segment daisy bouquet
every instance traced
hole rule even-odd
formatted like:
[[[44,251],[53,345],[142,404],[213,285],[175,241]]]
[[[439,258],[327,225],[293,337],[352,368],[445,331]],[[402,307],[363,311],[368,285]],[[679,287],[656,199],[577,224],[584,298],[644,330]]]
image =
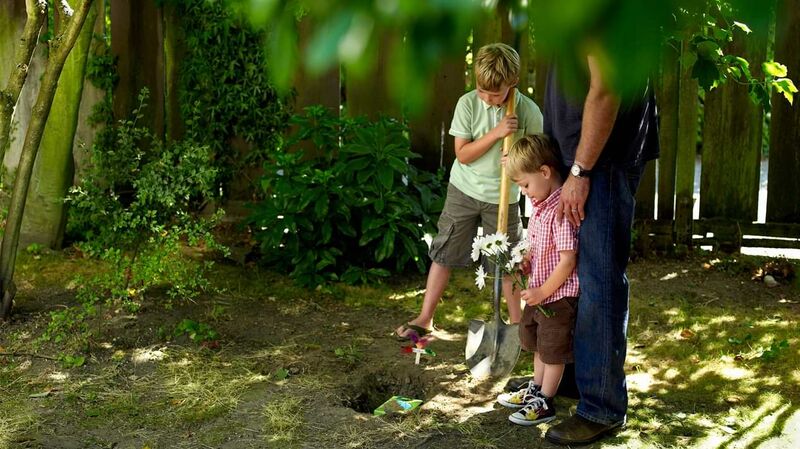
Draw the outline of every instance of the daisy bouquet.
[[[512,279],[514,288],[522,290],[527,288],[527,277],[530,273],[530,265],[527,261],[528,241],[523,239],[511,249],[507,234],[499,232],[498,233],[474,237],[471,256],[473,261],[477,262],[481,256],[496,266],[500,268],[500,277],[508,276]],[[475,285],[481,290],[486,286],[487,280],[494,280],[496,276],[491,275],[485,271],[483,264],[480,264],[476,271]],[[552,312],[540,305],[536,305],[545,316],[549,316]]]

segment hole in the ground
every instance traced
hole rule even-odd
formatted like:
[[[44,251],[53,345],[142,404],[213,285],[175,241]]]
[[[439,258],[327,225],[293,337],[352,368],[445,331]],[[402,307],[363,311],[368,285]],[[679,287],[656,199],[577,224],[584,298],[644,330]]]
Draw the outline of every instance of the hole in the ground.
[[[415,399],[425,400],[428,388],[422,376],[415,373],[404,373],[372,372],[365,375],[355,383],[353,389],[349,392],[344,400],[343,405],[358,412],[372,414],[374,410],[393,396],[403,396]]]

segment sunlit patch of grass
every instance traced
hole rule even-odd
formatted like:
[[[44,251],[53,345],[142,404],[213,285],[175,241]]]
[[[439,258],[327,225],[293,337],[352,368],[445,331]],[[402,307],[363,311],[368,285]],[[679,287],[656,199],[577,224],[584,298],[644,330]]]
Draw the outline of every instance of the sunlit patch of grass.
[[[3,384],[3,397],[0,401],[0,447],[4,448],[11,447],[13,443],[23,439],[22,434],[32,431],[37,425],[37,419],[33,411],[28,404],[27,399],[20,395],[14,395],[13,392],[7,390]]]
[[[287,395],[270,400],[265,406],[262,413],[264,420],[264,430],[266,442],[270,447],[283,448],[299,447],[302,440],[305,426],[304,414],[309,403],[305,399],[295,395]]]
[[[369,449],[381,446],[383,442],[394,439],[393,434],[386,429],[380,422],[373,422],[370,426],[361,425],[342,425],[326,433],[321,439],[326,445],[322,447],[332,447],[354,449]]]
[[[482,425],[480,421],[474,419],[459,423],[450,426],[460,434],[461,434],[470,447],[485,449],[497,449],[503,446],[503,435],[494,434]]]
[[[163,363],[161,367],[164,393],[169,399],[168,406],[186,421],[201,421],[222,415],[232,410],[238,405],[239,399],[249,385],[266,381],[268,377],[251,371],[241,362],[230,362],[217,359],[206,360],[187,354],[185,359]]]

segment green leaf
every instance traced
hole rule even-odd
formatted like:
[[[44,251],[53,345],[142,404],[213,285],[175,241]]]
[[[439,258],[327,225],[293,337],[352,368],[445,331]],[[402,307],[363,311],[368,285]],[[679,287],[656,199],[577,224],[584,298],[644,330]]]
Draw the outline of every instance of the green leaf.
[[[714,61],[718,60],[722,53],[721,49],[717,43],[713,41],[708,40],[702,42],[697,45],[697,51],[700,56],[705,59],[709,60]]]
[[[291,84],[297,65],[297,35],[293,15],[285,13],[275,28],[274,33],[270,41],[271,56],[276,61],[281,61],[277,64],[269,64],[269,68],[270,74],[277,88],[286,93],[291,88]]]
[[[798,92],[798,90],[791,79],[787,78],[782,78],[775,80],[771,83],[778,93],[782,93],[789,103],[793,105],[793,94]]]
[[[750,70],[750,66],[749,62],[745,59],[739,56],[735,57],[735,61],[741,69],[747,80],[751,80],[753,78]]]
[[[720,79],[720,73],[718,67],[712,62],[706,59],[698,58],[694,65],[692,72],[692,76],[697,79],[700,86],[701,87],[706,90],[710,90],[714,85],[716,81]]]
[[[281,381],[279,380],[284,380],[289,377],[289,372],[288,370],[284,368],[279,368],[281,369],[276,370],[272,377],[276,380]]]
[[[377,167],[378,177],[379,180],[384,189],[389,190],[391,189],[394,181],[394,171],[390,165],[386,164],[382,164]]]
[[[348,30],[353,18],[352,10],[345,9],[324,22],[316,31],[308,45],[306,56],[306,64],[311,73],[318,74],[331,67],[338,58],[338,49],[341,42]]]
[[[325,194],[319,196],[315,203],[314,209],[317,220],[322,220],[326,218],[328,213],[329,202],[329,198]]]
[[[770,76],[778,78],[787,76],[788,71],[786,66],[777,62],[773,61],[763,62],[762,66],[764,73]]]
[[[329,221],[325,221],[322,226],[322,239],[321,239],[323,244],[329,243],[332,235],[332,227]]]
[[[744,23],[736,21],[734,21],[734,26],[740,29],[746,33],[747,34],[753,33],[752,32],[752,31],[749,27],[749,26]]]
[[[389,228],[384,235],[383,238],[376,251],[376,261],[378,262],[382,261],[388,257],[394,250],[394,245],[395,233]]]

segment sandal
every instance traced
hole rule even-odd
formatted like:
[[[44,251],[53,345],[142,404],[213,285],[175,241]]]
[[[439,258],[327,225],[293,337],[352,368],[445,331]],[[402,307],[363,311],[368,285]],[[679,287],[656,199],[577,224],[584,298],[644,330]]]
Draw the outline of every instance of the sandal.
[[[403,341],[410,340],[410,332],[416,333],[417,337],[421,338],[431,333],[433,329],[427,329],[420,326],[409,323],[405,323],[402,327],[401,331],[402,335],[395,332],[396,339]]]

